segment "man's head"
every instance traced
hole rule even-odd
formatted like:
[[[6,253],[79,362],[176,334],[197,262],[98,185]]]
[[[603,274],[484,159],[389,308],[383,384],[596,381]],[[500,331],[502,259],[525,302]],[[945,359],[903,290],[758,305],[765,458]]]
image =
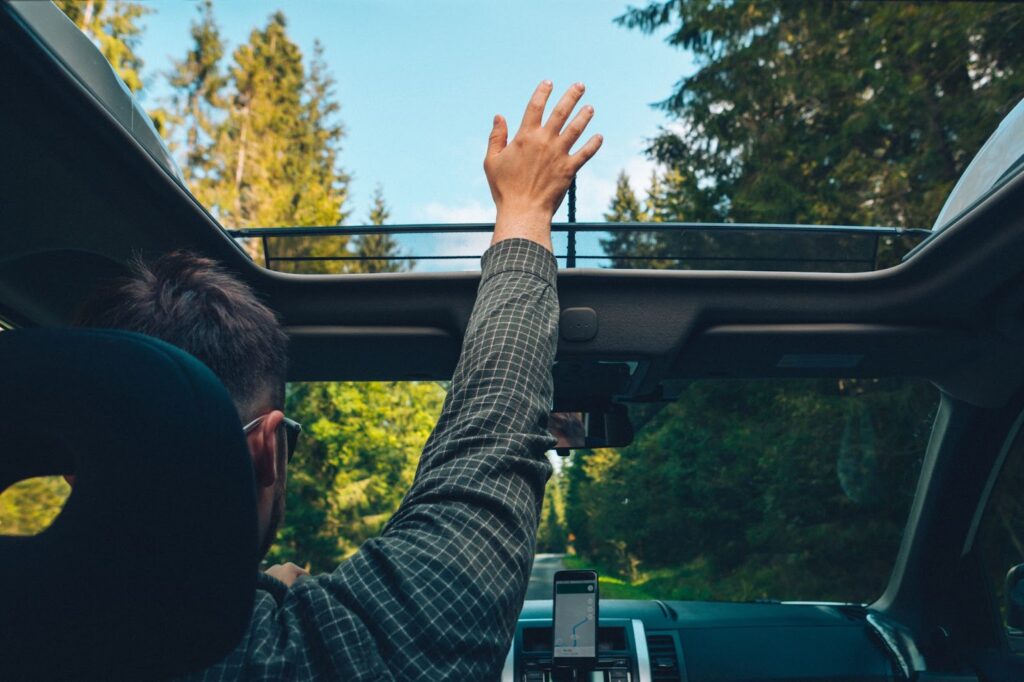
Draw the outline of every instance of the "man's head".
[[[284,512],[284,486],[286,478],[286,441],[283,430],[287,338],[274,313],[257,299],[251,289],[212,260],[180,250],[164,256],[149,266],[140,260],[133,263],[131,275],[102,290],[82,308],[75,321],[76,326],[122,329],[156,337],[184,350],[206,364],[223,383],[234,400],[242,425],[263,417],[247,434],[256,479],[261,558],[269,548]]]

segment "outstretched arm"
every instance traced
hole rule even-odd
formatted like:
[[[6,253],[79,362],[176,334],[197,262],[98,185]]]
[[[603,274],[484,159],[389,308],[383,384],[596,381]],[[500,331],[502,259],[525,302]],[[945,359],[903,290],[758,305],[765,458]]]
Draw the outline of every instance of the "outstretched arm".
[[[602,140],[595,136],[575,156],[569,153],[594,113],[586,106],[566,125],[584,89],[576,84],[558,101],[545,125],[541,119],[552,85],[545,81],[534,92],[516,137],[509,144],[505,119],[496,115],[484,165],[498,212],[492,246],[484,256],[478,297],[465,334],[462,353],[439,421],[426,445],[413,487],[379,539],[367,543],[345,573],[374,576],[371,591],[401,595],[389,604],[377,603],[367,619],[395,676],[437,679],[489,679],[500,670],[524,597],[534,551],[539,512],[550,467],[544,453],[555,444],[546,427],[553,391],[551,370],[557,343],[556,262],[551,252],[551,220],[577,170],[596,152]]]
[[[596,152],[602,139],[594,137],[575,156],[569,153],[593,115],[592,107],[583,107],[566,126],[584,88],[577,83],[558,101],[545,125],[541,119],[552,85],[546,81],[533,94],[516,137],[509,144],[505,119],[496,115],[484,165],[498,212],[492,246],[484,256],[478,297],[465,334],[462,353],[439,421],[426,445],[413,487],[379,539],[368,543],[351,564],[349,574],[374,575],[379,582],[370,589],[400,594],[401,608],[380,604],[365,620],[375,631],[391,670],[398,677],[422,676],[433,679],[488,679],[500,670],[522,604],[534,552],[539,511],[550,466],[543,453],[555,444],[546,427],[552,400],[552,367],[557,341],[556,261],[551,253],[551,220],[577,170]]]
[[[516,137],[508,143],[505,118],[495,117],[484,165],[498,211],[492,246],[484,255],[477,300],[465,333],[462,352],[438,422],[425,447],[413,485],[380,537],[367,541],[356,554],[330,574],[299,579],[290,587],[272,580],[270,593],[258,598],[250,636],[221,667],[242,677],[274,678],[482,680],[496,678],[507,651],[526,590],[545,483],[552,471],[544,454],[555,442],[546,428],[553,392],[551,369],[557,342],[556,260],[551,252],[550,221],[577,170],[596,152],[602,140],[595,136],[574,155],[569,153],[594,113],[586,106],[566,125],[584,89],[577,83],[559,101],[545,125],[540,120],[552,86],[545,81],[535,91]]]

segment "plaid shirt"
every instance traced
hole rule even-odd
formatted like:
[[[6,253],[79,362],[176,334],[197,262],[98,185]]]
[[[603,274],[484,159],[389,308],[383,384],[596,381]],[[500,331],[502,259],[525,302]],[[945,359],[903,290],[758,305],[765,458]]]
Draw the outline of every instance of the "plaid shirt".
[[[413,485],[380,536],[365,543],[358,552],[331,573],[298,580],[291,588],[261,573],[250,629],[236,649],[217,665],[190,678],[201,680],[491,680],[499,676],[524,598],[534,552],[540,505],[551,467],[544,454],[555,442],[545,428],[554,390],[551,369],[556,348],[558,312],[555,257],[532,241],[515,239],[499,242],[484,254],[477,300],[465,334],[462,352],[438,422],[424,448]]]

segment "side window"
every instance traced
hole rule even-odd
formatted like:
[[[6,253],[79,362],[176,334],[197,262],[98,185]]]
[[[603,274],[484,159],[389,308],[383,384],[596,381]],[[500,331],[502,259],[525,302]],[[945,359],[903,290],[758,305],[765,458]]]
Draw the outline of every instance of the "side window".
[[[0,534],[16,536],[28,536],[37,534],[48,527],[60,512],[70,492],[70,488],[61,476],[49,476],[21,480],[0,493]]]
[[[1006,455],[1002,470],[999,474],[980,527],[978,539],[982,556],[1003,627],[1007,629],[1007,633],[1024,645],[1024,566],[1024,429],[1016,437]],[[1010,572],[1015,573],[1008,586],[1007,577]],[[1011,598],[1008,602],[1008,587]]]

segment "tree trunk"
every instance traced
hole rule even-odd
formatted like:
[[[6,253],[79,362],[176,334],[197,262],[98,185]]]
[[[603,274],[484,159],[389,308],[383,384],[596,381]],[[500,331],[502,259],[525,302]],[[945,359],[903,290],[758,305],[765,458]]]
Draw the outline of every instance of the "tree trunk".
[[[235,217],[236,226],[241,226],[242,211],[241,196],[241,187],[244,176],[244,170],[246,158],[246,152],[247,136],[249,124],[249,106],[247,103],[242,112],[242,124],[239,139],[239,147],[236,159],[236,168],[234,181],[235,191],[234,201]]]
[[[95,7],[94,0],[87,0],[82,16],[82,24],[79,28],[84,33],[92,39],[97,38],[90,29],[92,22]]]

